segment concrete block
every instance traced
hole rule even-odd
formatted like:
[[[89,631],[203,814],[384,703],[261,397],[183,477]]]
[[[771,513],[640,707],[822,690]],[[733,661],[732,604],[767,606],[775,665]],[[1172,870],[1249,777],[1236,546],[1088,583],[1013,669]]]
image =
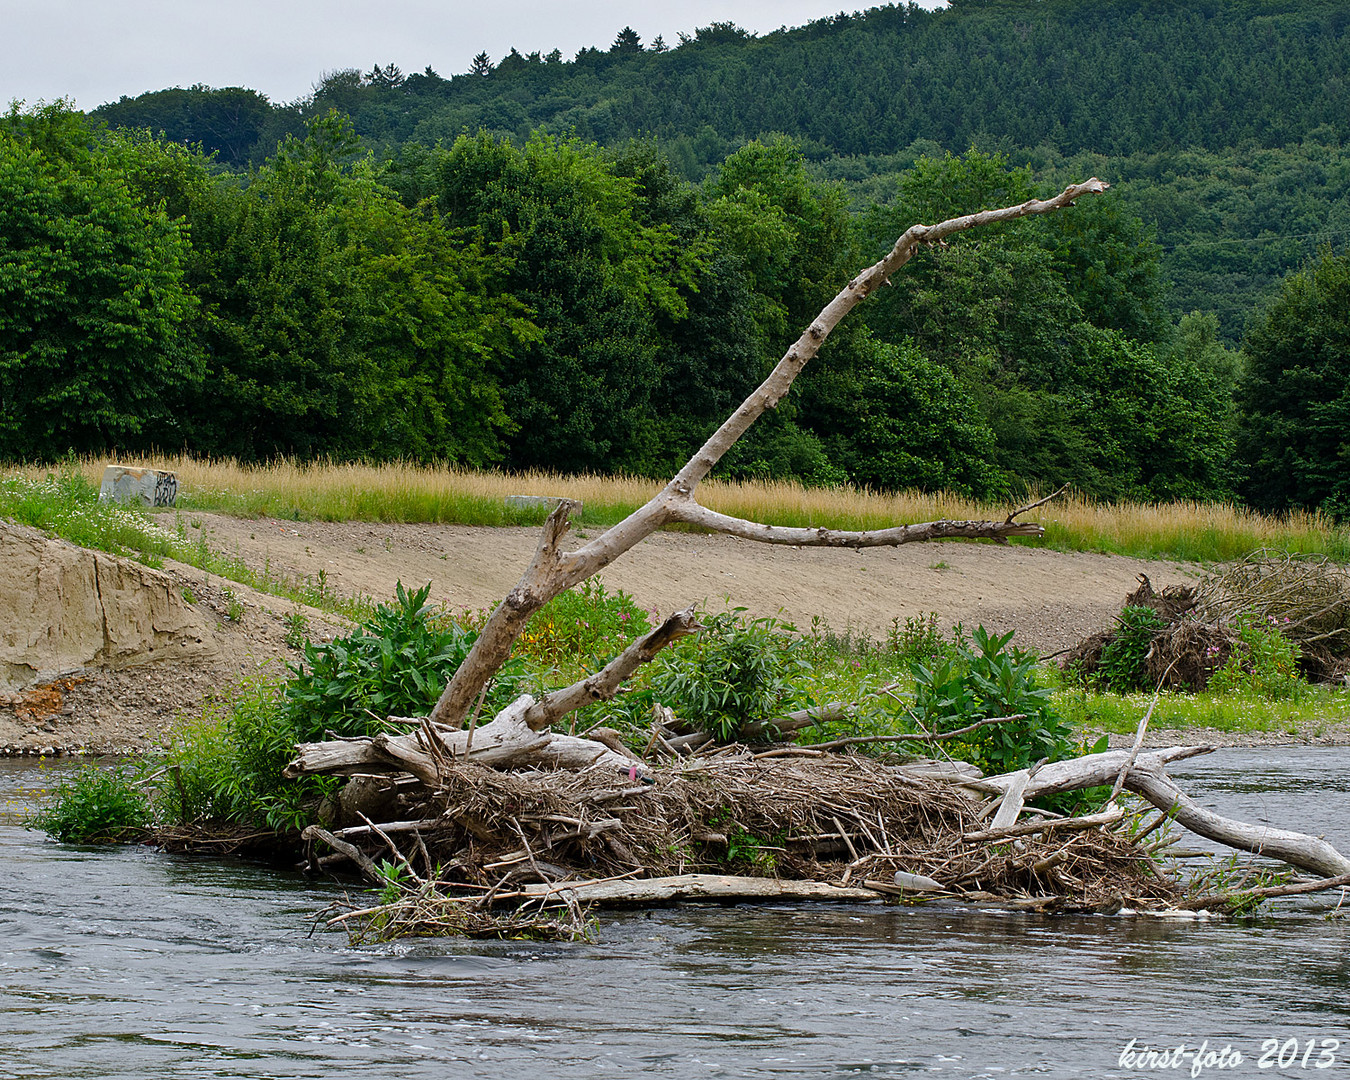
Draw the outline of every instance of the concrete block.
[[[137,502],[150,507],[169,507],[175,504],[178,491],[178,481],[175,473],[170,471],[109,465],[105,467],[100,489],[100,501]]]
[[[538,508],[550,512],[558,505],[563,497],[551,496],[521,495],[505,496],[505,504],[508,509],[531,509]],[[580,516],[582,504],[578,501],[578,508],[574,516]]]

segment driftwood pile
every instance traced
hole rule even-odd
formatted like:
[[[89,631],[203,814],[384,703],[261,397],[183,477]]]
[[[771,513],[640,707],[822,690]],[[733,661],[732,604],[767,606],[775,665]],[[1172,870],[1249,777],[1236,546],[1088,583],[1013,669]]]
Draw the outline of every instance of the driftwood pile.
[[[1176,838],[1165,828],[1174,820],[1232,846],[1269,855],[1316,874],[1315,889],[1350,884],[1350,860],[1317,838],[1225,820],[1194,805],[1166,776],[1164,765],[1206,750],[1180,747],[1149,753],[1114,751],[986,779],[963,763],[924,761],[895,765],[860,756],[734,748],[653,771],[646,780],[608,768],[503,772],[468,761],[449,766],[434,791],[407,776],[367,780],[365,801],[401,818],[379,822],[356,810],[361,823],[343,828],[312,826],[304,832],[311,868],[354,867],[386,893],[377,905],[340,904],[327,913],[330,925],[346,925],[357,939],[436,933],[557,937],[585,933],[588,905],[618,906],[683,900],[950,898],[1041,910],[1113,913],[1128,909],[1238,906],[1252,899],[1251,890],[1192,894],[1157,858]],[[1113,783],[1144,796],[1142,806],[1127,811],[1113,797],[1100,812],[1070,818],[1026,807],[1028,798]]]
[[[1213,675],[1225,666],[1240,643],[1238,617],[1245,615],[1277,629],[1299,649],[1299,668],[1309,680],[1329,681],[1350,676],[1350,573],[1324,556],[1260,549],[1222,571],[1205,576],[1196,586],[1170,586],[1157,593],[1146,575],[1140,575],[1140,586],[1125,598],[1124,606],[1150,607],[1164,623],[1150,641],[1143,679],[1149,686],[1192,692],[1204,691]],[[1063,664],[1090,678],[1099,668],[1104,650],[1118,635],[1115,625],[1090,636],[1067,654]]]

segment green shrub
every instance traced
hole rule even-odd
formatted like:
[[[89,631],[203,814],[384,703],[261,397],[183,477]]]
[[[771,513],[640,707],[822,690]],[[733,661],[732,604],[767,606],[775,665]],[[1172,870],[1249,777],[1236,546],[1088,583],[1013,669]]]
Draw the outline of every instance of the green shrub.
[[[285,687],[285,711],[295,729],[296,741],[320,741],[330,730],[341,736],[369,735],[381,730],[386,715],[425,715],[433,708],[445,684],[470,651],[477,634],[452,621],[434,621],[426,603],[431,584],[410,593],[399,582],[395,604],[383,604],[351,634],[321,645],[305,645],[305,658]],[[524,669],[520,661],[511,661],[497,673],[483,708],[492,714],[513,699]]]
[[[49,803],[30,817],[29,823],[64,843],[118,843],[139,837],[152,822],[151,806],[136,784],[136,770],[126,764],[110,768],[91,764],[82,768],[73,776],[61,780],[51,794]]]
[[[1235,619],[1238,639],[1225,665],[1211,676],[1207,688],[1214,694],[1249,694],[1269,700],[1284,700],[1296,698],[1306,691],[1307,684],[1300,674],[1298,664],[1300,649],[1279,630],[1274,616],[1263,617],[1252,612],[1244,612]]]
[[[942,745],[951,756],[964,758],[992,774],[1023,768],[1044,757],[1054,761],[1076,756],[1078,749],[1071,739],[1071,730],[1051,705],[1052,689],[1037,686],[1035,674],[1036,656],[1018,649],[1007,650],[1014,633],[991,637],[981,625],[973,632],[970,644],[957,640],[955,652],[929,665],[915,663],[911,669],[915,679],[914,717],[924,729],[935,734],[952,731],[984,719],[1025,713],[1025,718],[992,725]]]
[[[795,636],[795,629],[772,618],[746,619],[742,607],[729,612],[703,619],[705,630],[664,651],[653,665],[648,702],[654,700],[672,708],[678,716],[721,741],[732,741],[747,724],[780,716],[796,695],[792,680],[810,670],[801,640]]]
[[[619,653],[633,640],[652,629],[647,613],[623,590],[610,594],[599,579],[590,579],[554,598],[532,617],[517,643],[516,654],[559,668],[579,665],[587,670],[595,670]]]
[[[179,722],[172,735],[165,765],[153,791],[158,818],[182,824],[227,822],[252,828],[299,829],[313,820],[317,803],[340,782],[329,777],[284,778],[282,771],[295,754],[296,730],[287,709],[282,682],[274,670],[243,679],[225,698],[207,701],[199,715]]]
[[[930,612],[925,615],[906,618],[902,627],[898,615],[894,618],[887,634],[887,648],[898,662],[906,663],[925,662],[932,663],[952,653],[953,643],[938,629],[937,612]]]
[[[1146,661],[1153,639],[1157,633],[1166,628],[1167,622],[1152,608],[1140,605],[1127,605],[1122,610],[1114,637],[1103,648],[1094,678],[1098,685],[1105,689],[1122,694],[1137,690],[1152,690],[1146,669]]]

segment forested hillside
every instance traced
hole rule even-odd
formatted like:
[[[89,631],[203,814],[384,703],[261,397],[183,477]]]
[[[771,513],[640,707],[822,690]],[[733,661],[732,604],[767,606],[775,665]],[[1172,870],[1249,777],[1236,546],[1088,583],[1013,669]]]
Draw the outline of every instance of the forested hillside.
[[[26,458],[153,445],[254,459],[282,454],[431,460],[661,474],[750,388],[829,295],[909,224],[1027,198],[1096,173],[1114,188],[1066,213],[964,238],[915,262],[830,343],[798,390],[725,464],[734,473],[998,495],[1068,481],[1101,498],[1250,497],[1257,505],[1347,507],[1346,442],[1345,322],[1336,293],[1349,232],[1350,10],[1323,2],[1114,3],[966,1],[939,12],[890,6],[755,38],[726,23],[646,46],[626,28],[606,51],[478,59],[468,75],[404,74],[393,64],[325,76],[312,98],[281,107],[248,90],[171,89],[107,105],[87,120],[59,106],[11,112],[0,132],[0,300],[0,454]],[[1303,383],[1328,396],[1312,444],[1294,444],[1300,405],[1282,391],[1280,330],[1304,310]],[[1271,483],[1270,469],[1293,470],[1298,483]]]
[[[816,178],[842,180],[858,204],[891,200],[895,176],[925,152],[1001,151],[1049,183],[1092,171],[1120,186],[1123,201],[1157,231],[1175,311],[1214,310],[1224,341],[1235,344],[1254,305],[1270,297],[1279,280],[1326,244],[1350,244],[1350,160],[1341,147],[1350,135],[1350,8],[1333,0],[1205,0],[1195,3],[1125,0],[958,0],[935,13],[903,4],[832,16],[804,27],[753,38],[730,23],[694,29],[680,41],[643,43],[626,28],[607,49],[587,48],[568,60],[557,53],[479,57],[472,72],[445,78],[431,70],[405,76],[393,63],[326,74],[306,101],[277,106],[248,90],[173,89],[122,99],[95,111],[113,125],[162,131],[171,139],[197,142],[231,167],[266,160],[284,135],[303,135],[303,121],[335,109],[350,117],[365,145],[383,157],[409,142],[430,145],[482,130],[523,143],[536,130],[613,145],[654,136],[680,175],[696,182],[747,141],[779,132],[797,139]]]

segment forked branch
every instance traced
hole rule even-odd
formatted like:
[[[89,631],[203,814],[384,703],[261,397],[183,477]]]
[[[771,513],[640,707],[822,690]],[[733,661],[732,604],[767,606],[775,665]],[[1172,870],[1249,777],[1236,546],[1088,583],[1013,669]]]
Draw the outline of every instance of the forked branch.
[[[933,225],[914,225],[904,233],[884,258],[855,277],[827,304],[754,392],[732,413],[657,496],[622,521],[573,552],[562,552],[559,547],[576,504],[564,500],[547,521],[532,565],[493,612],[470,653],[447,686],[429,718],[433,724],[458,728],[481,689],[505,661],[530,616],[555,596],[595,574],[663,525],[680,522],[763,542],[809,546],[886,546],[951,537],[986,538],[1004,542],[1011,536],[1041,536],[1039,525],[1017,522],[1015,517],[1040,503],[1015,511],[1003,522],[934,522],[861,532],[774,527],[718,514],[696,503],[695,489],[722,457],[766,410],[776,407],[806,364],[815,357],[833,329],[854,307],[888,281],[924,245],[932,245],[967,229],[1062,209],[1084,195],[1103,192],[1109,185],[1095,178],[1069,187],[1053,198],[958,217]]]

